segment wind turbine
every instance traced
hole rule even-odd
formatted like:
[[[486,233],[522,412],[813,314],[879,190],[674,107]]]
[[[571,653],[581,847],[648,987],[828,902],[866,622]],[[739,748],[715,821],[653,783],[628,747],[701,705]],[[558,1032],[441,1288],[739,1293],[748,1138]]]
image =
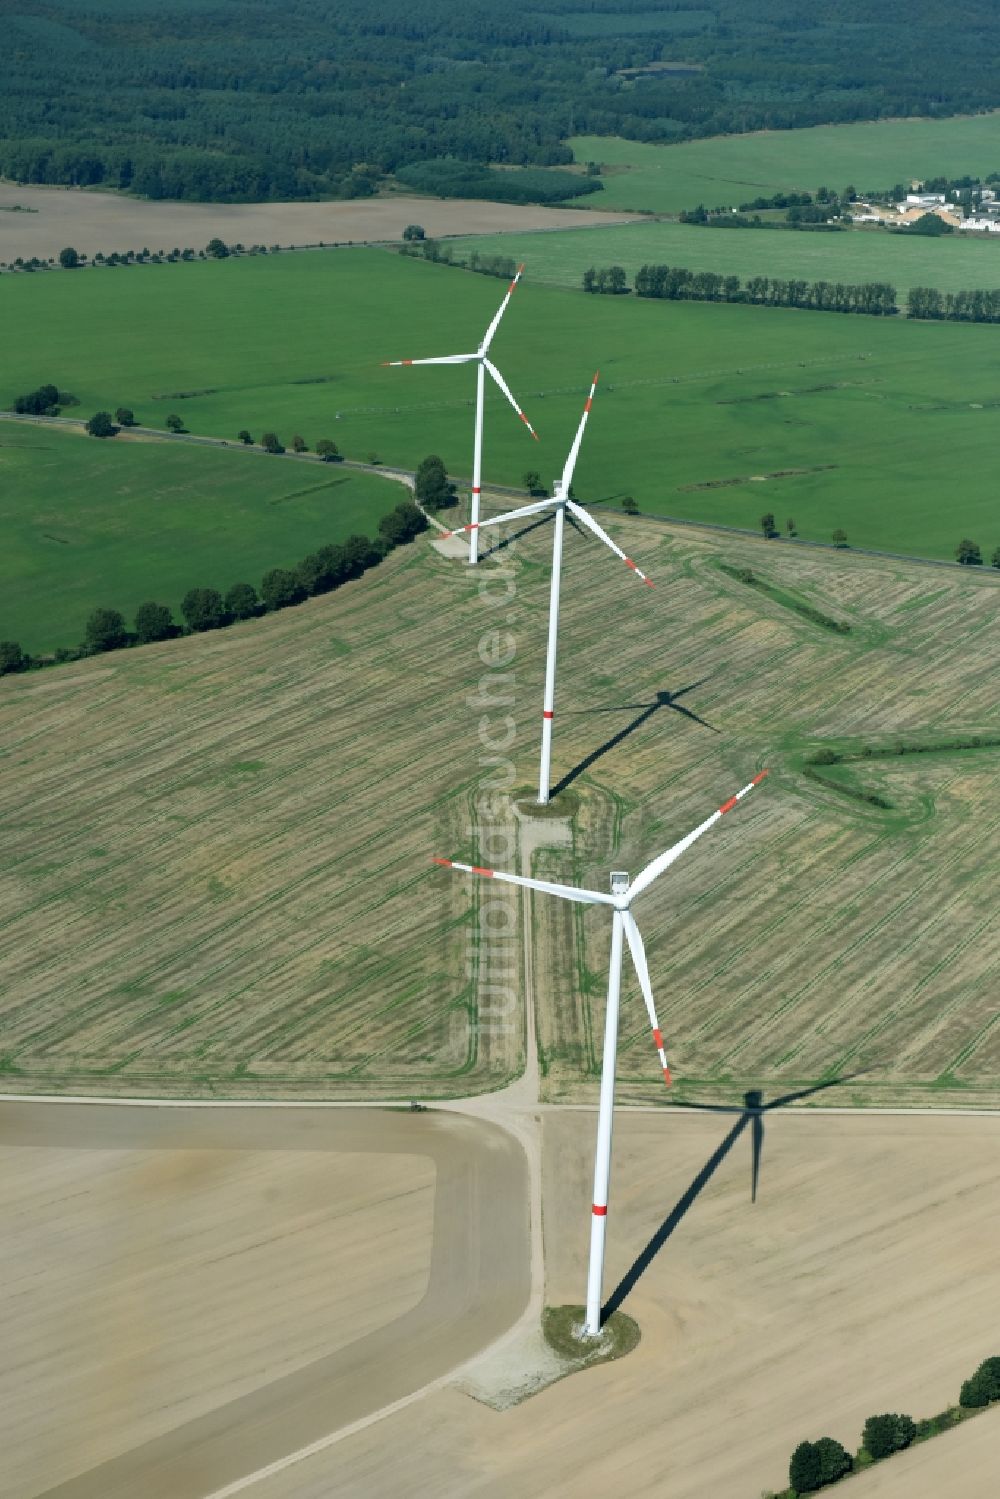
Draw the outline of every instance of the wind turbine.
[[[601,1329],[602,1287],[610,1168],[623,938],[627,943],[644,998],[655,1045],[667,1086],[671,1080],[656,1014],[643,942],[630,908],[635,898],[643,892],[698,839],[769,774],[765,768],[684,838],[653,860],[630,884],[626,872],[612,870],[610,895],[436,858],[433,862],[457,870],[530,888],[578,903],[607,905],[613,909],[610,961],[595,1158],[589,1267],[584,1335],[597,1338]]]
[[[545,677],[538,801],[542,806],[549,802],[552,729],[553,722],[564,517],[567,511],[598,538],[650,587],[652,582],[613,541],[586,510],[570,498],[572,478],[597,385],[599,371],[594,377],[578,428],[561,476],[556,482],[553,496],[481,522],[475,521],[451,534],[460,534],[465,531],[475,532],[484,525],[498,525],[548,510],[554,510],[553,549],[548,636]]]
[[[476,352],[438,357],[384,362],[385,367],[420,365],[457,365],[475,362],[477,366],[477,383],[471,515],[469,563],[474,566],[478,561],[478,527],[480,502],[485,389],[485,375],[487,371],[537,442],[537,435],[496,366],[488,357],[489,349],[502,317],[524,269],[521,263],[496,314],[489,326]]]

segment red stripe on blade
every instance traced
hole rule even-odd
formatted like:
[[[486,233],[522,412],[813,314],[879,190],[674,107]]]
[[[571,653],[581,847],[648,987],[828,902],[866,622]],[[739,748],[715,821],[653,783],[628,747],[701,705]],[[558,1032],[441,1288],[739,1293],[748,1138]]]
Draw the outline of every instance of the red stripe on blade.
[[[663,1069],[666,1086],[672,1086],[672,1081],[671,1074],[669,1068],[667,1066]]]
[[[452,861],[451,860],[438,857],[433,857],[431,862],[446,867],[452,867]]]
[[[721,815],[731,810],[737,803],[738,798],[734,795],[718,809]]]
[[[472,872],[485,877],[493,877],[494,871],[490,869],[474,866],[472,868]]]
[[[592,1212],[594,1216],[607,1216],[607,1206],[601,1206],[594,1204],[592,1208]]]
[[[769,773],[769,769],[764,769],[752,778],[751,785],[758,785],[763,779],[767,777]]]
[[[659,1050],[663,1045],[662,1035],[659,1029],[654,1029],[653,1033],[654,1043]]]
[[[589,396],[585,403],[585,407],[584,409],[585,413],[589,413],[591,409],[592,405],[592,400]]]

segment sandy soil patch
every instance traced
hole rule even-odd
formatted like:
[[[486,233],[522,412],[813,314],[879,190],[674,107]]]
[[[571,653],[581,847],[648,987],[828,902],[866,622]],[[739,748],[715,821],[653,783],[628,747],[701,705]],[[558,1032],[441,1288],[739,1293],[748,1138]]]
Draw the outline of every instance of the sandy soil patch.
[[[526,1197],[520,1148],[485,1124],[406,1113],[212,1112],[0,1106],[0,1163],[6,1231],[0,1253],[6,1355],[0,1377],[0,1434],[8,1499],[48,1494],[87,1499],[194,1499],[447,1371],[510,1325],[527,1296],[527,1231],[516,1201]]]
[[[885,1408],[929,1415],[954,1400],[962,1378],[996,1347],[989,1313],[1000,1293],[997,1120],[836,1116],[785,1113],[767,1116],[757,1202],[750,1204],[750,1130],[740,1132],[623,1305],[643,1327],[641,1347],[624,1361],[565,1380],[517,1409],[498,1414],[449,1389],[252,1489],[255,1499],[355,1499],[380,1494],[568,1499],[613,1493],[652,1499],[750,1499],[786,1479],[788,1454],[803,1436],[831,1435],[854,1447],[866,1414]],[[678,1206],[732,1129],[733,1115],[618,1117],[606,1282],[612,1288]],[[588,1222],[593,1114],[546,1115],[546,1236],[550,1301],[582,1300]],[[981,1484],[993,1420],[987,1417],[953,1439],[956,1464],[967,1442],[969,1471],[953,1466],[942,1484],[943,1450],[933,1442],[906,1457],[911,1481],[897,1492],[919,1499],[945,1493],[983,1499],[995,1491]],[[924,1480],[925,1460],[937,1477]]]
[[[312,203],[214,204],[139,200],[108,194],[0,183],[0,263],[19,257],[56,258],[67,244],[87,255],[143,249],[170,251],[173,247],[201,249],[216,235],[231,243],[295,246],[398,239],[408,223],[420,223],[430,237],[589,227],[626,222],[636,216],[624,213],[500,204],[470,200],[443,200],[405,196],[378,199]],[[17,205],[32,212],[10,212]]]

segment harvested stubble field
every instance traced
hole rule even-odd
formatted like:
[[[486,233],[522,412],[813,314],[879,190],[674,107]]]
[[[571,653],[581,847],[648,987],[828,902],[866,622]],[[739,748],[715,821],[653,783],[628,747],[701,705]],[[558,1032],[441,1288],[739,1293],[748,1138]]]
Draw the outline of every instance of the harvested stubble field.
[[[228,632],[109,657],[2,683],[4,860],[2,874],[3,1069],[11,1089],[362,1096],[462,1093],[499,1085],[522,1065],[520,1026],[478,1025],[476,983],[505,982],[489,949],[476,950],[470,918],[482,891],[432,868],[429,856],[476,854],[470,819],[491,774],[478,739],[482,707],[469,702],[484,671],[476,642],[499,621],[466,571],[419,542],[338,594]],[[774,776],[642,900],[640,917],[681,1096],[708,1097],[854,1075],[835,1101],[997,1103],[996,748],[949,749],[955,738],[1000,736],[992,677],[998,648],[997,579],[699,535],[640,522],[610,524],[658,585],[647,591],[584,540],[569,536],[554,774],[590,762],[569,788],[580,797],[573,851],[540,853],[536,869],[603,887],[611,866],[639,867],[766,763]],[[607,924],[540,899],[534,917],[537,1018],[549,1097],[592,1097],[607,955]],[[516,642],[512,714],[515,773],[528,786],[536,763],[549,536],[543,525],[517,544],[512,601],[503,608]],[[629,984],[624,1001],[623,1094],[662,1097],[637,994]],[[719,570],[718,561],[752,568],[852,630],[841,636]],[[831,745],[841,754],[874,753],[808,776],[805,756]],[[894,755],[896,739],[938,746],[932,753]]]
[[[993,1247],[1000,1227],[995,1119],[835,1117],[778,1111],[766,1117],[756,1203],[750,1201],[751,1129],[733,1136],[734,1114],[618,1115],[609,1224],[607,1286],[614,1287],[654,1239],[664,1236],[624,1303],[643,1331],[639,1347],[625,1359],[563,1380],[502,1415],[448,1388],[253,1487],[254,1499],[361,1499],[402,1492],[441,1499],[597,1499],[610,1493],[641,1499],[751,1499],[785,1485],[790,1453],[802,1438],[830,1434],[854,1450],[867,1415],[888,1409],[930,1415],[954,1402],[962,1379],[995,1347],[993,1326],[982,1314],[1000,1292],[1000,1267]],[[547,1285],[551,1302],[579,1302],[585,1281],[593,1114],[544,1115]],[[993,1499],[998,1413],[992,1411],[849,1482],[844,1495],[923,1499]]]
[[[67,244],[89,257],[144,248],[169,253],[174,247],[200,250],[215,236],[231,244],[311,245],[400,239],[407,224],[418,222],[429,236],[562,227],[567,224],[619,222],[625,215],[616,210],[552,208],[461,200],[441,200],[402,195],[353,201],[220,204],[142,200],[117,194],[0,183],[0,262],[11,262],[17,257],[55,259]]]

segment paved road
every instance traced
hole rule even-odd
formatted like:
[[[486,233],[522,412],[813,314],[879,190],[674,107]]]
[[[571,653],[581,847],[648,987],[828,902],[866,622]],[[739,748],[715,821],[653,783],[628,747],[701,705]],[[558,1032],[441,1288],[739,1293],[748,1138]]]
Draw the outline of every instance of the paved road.
[[[380,1111],[141,1109],[20,1103],[0,1105],[0,1138],[6,1146],[56,1146],[89,1149],[298,1149],[428,1155],[436,1164],[433,1244],[428,1289],[420,1303],[403,1317],[336,1352],[44,1492],[47,1499],[200,1499],[276,1461],[421,1390],[450,1373],[506,1332],[527,1306],[530,1288],[528,1163],[512,1136],[488,1122],[432,1112]]]

